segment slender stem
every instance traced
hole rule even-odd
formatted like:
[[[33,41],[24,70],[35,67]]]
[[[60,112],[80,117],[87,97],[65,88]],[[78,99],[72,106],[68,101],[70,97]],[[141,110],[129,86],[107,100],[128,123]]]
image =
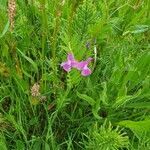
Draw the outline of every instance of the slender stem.
[[[46,11],[45,4],[46,6],[46,0],[41,0],[41,4],[40,4],[42,16],[41,20],[42,22],[42,28],[41,26],[42,30],[42,36],[41,40],[42,54],[41,59],[42,57],[42,76],[44,73],[44,66],[43,61],[45,57],[45,53],[46,55],[45,50],[45,46],[48,33],[47,29],[48,31],[48,21]],[[45,90],[46,87],[46,83],[45,81],[44,88]],[[43,86],[43,82],[42,80],[42,84]]]
[[[45,6],[46,4],[45,0],[43,0],[41,3],[42,18],[42,38],[41,42],[42,46],[42,56],[44,59],[45,55],[45,45],[48,32],[47,31],[48,27],[48,23],[47,18],[46,10]]]

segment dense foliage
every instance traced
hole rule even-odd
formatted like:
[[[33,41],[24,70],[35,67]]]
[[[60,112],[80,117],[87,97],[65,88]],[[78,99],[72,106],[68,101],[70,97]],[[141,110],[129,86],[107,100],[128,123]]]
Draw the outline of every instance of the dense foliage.
[[[85,149],[90,150],[150,150],[150,42],[150,7],[149,0],[55,0],[1,0],[0,3],[0,150],[81,150]],[[88,67],[92,70],[91,75],[86,76],[82,76],[79,70],[73,68],[71,71],[67,72],[61,67],[61,63],[66,61],[68,53],[73,53],[76,59],[79,61],[85,60],[90,57],[93,58]]]

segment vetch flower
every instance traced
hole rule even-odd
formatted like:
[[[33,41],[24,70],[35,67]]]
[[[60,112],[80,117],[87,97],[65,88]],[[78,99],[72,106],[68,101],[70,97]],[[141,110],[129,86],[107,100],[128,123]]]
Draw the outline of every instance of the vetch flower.
[[[76,66],[77,69],[80,70],[81,70],[81,75],[86,76],[90,75],[92,73],[91,69],[88,68],[88,64],[92,61],[92,58],[90,57],[85,61],[78,62],[78,64]]]
[[[73,68],[77,66],[76,65],[79,63],[74,59],[74,55],[71,53],[69,53],[67,57],[67,61],[62,63],[61,64],[61,68],[62,66],[64,70],[68,72]]]
[[[69,53],[67,57],[67,61],[62,63],[61,64],[61,68],[62,66],[64,70],[68,72],[73,68],[77,68],[76,69],[81,71],[81,75],[83,76],[87,76],[91,74],[92,73],[91,69],[88,68],[88,64],[92,61],[92,59],[90,56],[86,61],[82,61],[78,62],[77,59],[76,61],[73,54],[71,53]]]

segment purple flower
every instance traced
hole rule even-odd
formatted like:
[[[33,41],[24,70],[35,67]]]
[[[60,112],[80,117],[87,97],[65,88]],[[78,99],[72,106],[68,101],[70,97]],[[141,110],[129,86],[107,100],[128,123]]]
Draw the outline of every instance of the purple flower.
[[[92,72],[88,67],[88,64],[91,62],[92,58],[88,58],[86,61],[82,61],[80,62],[76,61],[73,54],[69,53],[67,57],[67,61],[62,63],[61,64],[61,65],[65,71],[69,72],[72,68],[75,68],[81,71],[81,75],[86,76],[90,75]]]
[[[81,70],[81,75],[86,76],[90,75],[92,72],[88,67],[88,65],[92,60],[92,58],[88,58],[86,61],[82,61],[77,64],[76,68],[79,70]]]
[[[61,64],[61,65],[65,71],[69,72],[74,66],[75,68],[78,62],[74,59],[74,55],[70,53],[69,53],[67,57],[67,61],[62,63]]]

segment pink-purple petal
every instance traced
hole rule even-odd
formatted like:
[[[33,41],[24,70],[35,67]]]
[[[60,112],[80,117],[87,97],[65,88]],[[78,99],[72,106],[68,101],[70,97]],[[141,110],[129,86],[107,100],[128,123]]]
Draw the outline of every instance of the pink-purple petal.
[[[70,61],[75,61],[74,56],[72,53],[69,53],[67,57],[67,60]]]
[[[63,62],[61,65],[65,71],[69,72],[71,69],[71,64],[67,62]]]
[[[87,68],[82,70],[81,73],[82,76],[87,76],[91,74],[92,72],[88,67]]]
[[[86,65],[87,67],[87,62],[83,61],[79,62],[76,66],[76,67],[78,70],[82,70]]]
[[[81,75],[86,76],[90,75],[92,72],[87,66],[88,66],[88,65],[92,60],[92,59],[90,56],[86,61],[82,61],[80,62],[76,61],[73,54],[71,53],[70,52],[67,56],[67,61],[62,63],[61,66],[61,68],[62,66],[64,70],[68,72],[73,68],[75,68],[79,70],[81,70]]]
[[[77,68],[79,62],[77,62],[76,60],[71,62],[71,65],[73,68]]]

